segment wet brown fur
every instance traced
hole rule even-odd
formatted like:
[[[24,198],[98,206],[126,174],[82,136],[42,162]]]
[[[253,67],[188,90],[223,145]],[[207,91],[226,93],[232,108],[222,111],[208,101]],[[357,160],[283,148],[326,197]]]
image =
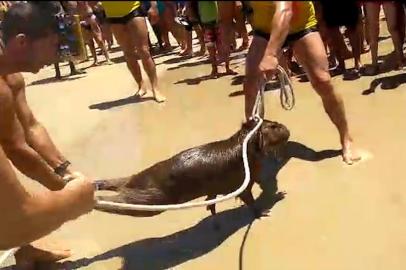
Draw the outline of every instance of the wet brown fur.
[[[112,196],[98,196],[99,200],[132,204],[160,205],[165,204],[180,204],[204,196],[208,199],[212,199],[219,195],[231,193],[240,187],[245,177],[242,155],[242,146],[244,138],[257,124],[252,120],[243,124],[241,129],[228,139],[206,144],[186,150],[166,160],[160,162],[134,175],[128,177],[98,181],[100,190],[110,190],[115,191],[119,194]],[[289,135],[288,129],[280,123],[265,120],[260,128],[253,136],[248,143],[248,157],[251,174],[250,184],[244,192],[238,196],[242,201],[254,210],[256,217],[260,214],[253,204],[254,200],[251,191],[254,181],[259,179],[260,162],[263,157],[287,142]],[[119,210],[112,207],[99,206],[95,209],[114,213],[135,216],[152,216],[162,212]],[[215,204],[206,208],[211,210],[212,214],[215,214]]]

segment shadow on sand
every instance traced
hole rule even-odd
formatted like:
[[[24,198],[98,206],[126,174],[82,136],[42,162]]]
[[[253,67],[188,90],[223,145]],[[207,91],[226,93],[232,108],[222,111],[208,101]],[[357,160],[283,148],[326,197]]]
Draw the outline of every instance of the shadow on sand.
[[[39,85],[51,83],[58,83],[62,82],[71,81],[83,78],[84,77],[86,77],[86,75],[79,76],[77,75],[74,75],[70,76],[63,77],[60,79],[58,79],[54,77],[46,78],[37,81],[31,82],[33,83],[28,84],[28,86],[33,85]]]
[[[398,74],[394,75],[380,78],[377,78],[371,81],[369,89],[364,90],[361,95],[368,95],[373,94],[376,90],[376,89],[380,84],[382,90],[390,90],[394,89],[398,87],[402,84],[406,83],[406,74]]]
[[[91,105],[90,104],[89,109],[93,110],[94,109],[103,110],[107,110],[116,107],[124,106],[126,105],[140,103],[150,101],[154,101],[156,100],[152,97],[141,97],[133,95],[126,98],[124,98],[112,101],[104,102],[96,104]]]

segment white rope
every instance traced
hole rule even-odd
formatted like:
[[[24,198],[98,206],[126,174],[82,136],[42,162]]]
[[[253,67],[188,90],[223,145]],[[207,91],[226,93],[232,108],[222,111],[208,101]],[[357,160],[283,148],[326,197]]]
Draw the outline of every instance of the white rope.
[[[280,84],[280,100],[282,107],[286,110],[292,110],[295,104],[295,97],[291,80],[285,70],[280,66],[277,67],[278,71],[278,76]],[[291,102],[289,99],[289,92],[291,95]],[[285,86],[288,85],[288,88]]]
[[[14,248],[10,249],[4,252],[0,257],[0,266],[4,264],[4,263],[8,258],[8,257],[12,256],[17,252],[19,248]]]

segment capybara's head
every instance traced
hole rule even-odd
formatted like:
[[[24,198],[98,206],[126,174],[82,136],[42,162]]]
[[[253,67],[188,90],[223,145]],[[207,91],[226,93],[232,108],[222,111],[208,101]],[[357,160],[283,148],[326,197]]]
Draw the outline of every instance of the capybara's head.
[[[275,151],[281,147],[279,146],[285,145],[289,138],[290,133],[286,126],[277,122],[266,120],[264,120],[258,132],[258,142],[260,151],[265,155]]]

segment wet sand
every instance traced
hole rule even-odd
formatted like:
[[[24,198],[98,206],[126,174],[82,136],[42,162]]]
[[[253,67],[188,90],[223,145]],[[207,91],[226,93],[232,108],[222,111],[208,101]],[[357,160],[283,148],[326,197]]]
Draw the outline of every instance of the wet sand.
[[[344,98],[350,126],[356,145],[369,153],[368,159],[353,166],[344,166],[338,152],[340,147],[337,132],[325,113],[320,100],[308,82],[294,81],[296,105],[292,111],[284,111],[279,104],[278,91],[266,91],[266,118],[283,122],[291,131],[291,140],[284,159],[280,162],[270,159],[266,161],[262,182],[271,183],[277,180],[279,190],[287,193],[285,198],[273,206],[269,217],[254,221],[249,212],[239,201],[232,200],[218,205],[218,215],[213,219],[205,208],[167,212],[151,218],[133,218],[94,211],[90,214],[67,224],[49,237],[71,246],[74,255],[58,269],[225,269],[336,270],[383,269],[400,270],[406,268],[406,205],[404,171],[405,147],[406,83],[392,90],[382,90],[379,85],[371,95],[362,95],[374,79],[397,75],[404,80],[406,75],[398,71],[352,81],[343,81],[342,76],[335,76],[332,81]],[[26,74],[28,100],[36,115],[47,128],[58,147],[74,163],[74,168],[94,178],[125,176],[134,173],[190,147],[229,137],[239,128],[243,120],[243,101],[241,80],[236,76],[226,76],[216,80],[200,80],[210,73],[210,65],[198,58],[176,63],[176,55],[156,57],[162,91],[169,99],[164,105],[148,100],[141,102],[129,97],[135,92],[135,85],[124,63],[91,68],[85,77],[78,79],[70,78],[62,82],[37,84],[54,75],[52,68],[35,75]],[[391,39],[380,42],[380,56],[392,52]],[[243,57],[234,53],[233,65],[243,74]],[[19,175],[29,190],[40,190],[40,186]],[[256,185],[254,193],[264,202],[269,201],[269,192],[261,195],[261,191]],[[221,231],[213,230],[213,220],[220,222]],[[369,53],[363,55],[364,62],[370,62]],[[386,26],[380,36],[388,36]],[[112,57],[122,56],[119,51]],[[62,73],[69,71],[64,66]]]

